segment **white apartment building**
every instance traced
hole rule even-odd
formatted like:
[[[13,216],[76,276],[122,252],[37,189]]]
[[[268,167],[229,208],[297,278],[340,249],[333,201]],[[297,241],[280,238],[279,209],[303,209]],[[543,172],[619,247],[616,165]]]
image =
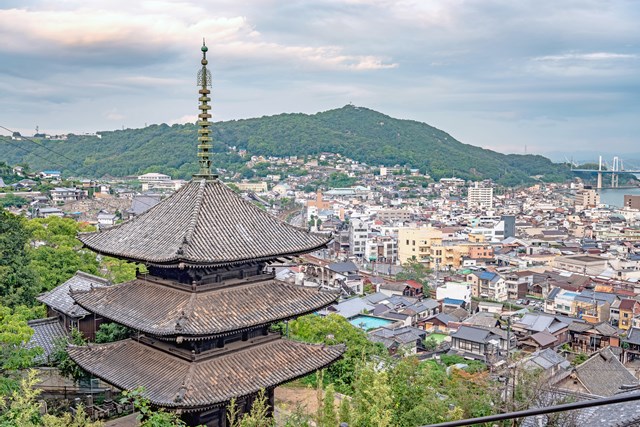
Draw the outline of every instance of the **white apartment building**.
[[[363,220],[357,219],[352,219],[350,223],[349,232],[349,241],[350,251],[351,255],[359,256],[361,257],[365,256],[367,242],[369,230],[369,224]]]
[[[474,182],[474,186],[468,188],[467,207],[470,209],[493,209],[493,188],[489,187],[481,187],[478,182]]]

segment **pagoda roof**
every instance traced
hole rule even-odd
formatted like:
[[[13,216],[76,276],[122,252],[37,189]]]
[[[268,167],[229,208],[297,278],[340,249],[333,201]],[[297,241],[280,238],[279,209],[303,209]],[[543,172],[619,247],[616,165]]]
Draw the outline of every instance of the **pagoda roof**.
[[[255,261],[273,260],[283,256],[307,253],[323,247],[331,240],[330,236],[312,233],[281,221],[241,197],[217,179],[194,179],[179,190],[146,212],[123,223],[100,232],[80,233],[78,237],[86,247],[102,254],[163,267],[216,267]]]
[[[140,387],[144,388],[143,394],[151,403],[162,407],[181,408],[187,411],[207,408],[224,404],[234,398],[253,394],[263,389],[267,389],[298,378],[328,365],[339,358],[345,350],[345,345],[329,346],[296,342],[283,339],[277,339],[262,344],[245,346],[238,350],[207,359],[192,361],[184,359],[147,344],[129,339],[113,343],[87,346],[69,346],[68,351],[70,357],[84,369],[107,382],[121,389],[131,390]]]
[[[60,285],[51,290],[40,295],[36,298],[38,301],[50,307],[59,312],[71,317],[78,318],[91,314],[77,305],[70,294],[75,291],[88,290],[95,288],[109,286],[110,282],[106,279],[86,273],[78,270],[75,275]]]
[[[149,280],[140,278],[132,281],[107,287],[95,288],[86,292],[76,292],[71,295],[79,305],[89,311],[131,328],[157,336],[181,336],[185,339],[227,334],[314,312],[333,303],[340,296],[336,293],[321,291],[315,288],[297,286],[271,279],[197,292],[168,286]]]

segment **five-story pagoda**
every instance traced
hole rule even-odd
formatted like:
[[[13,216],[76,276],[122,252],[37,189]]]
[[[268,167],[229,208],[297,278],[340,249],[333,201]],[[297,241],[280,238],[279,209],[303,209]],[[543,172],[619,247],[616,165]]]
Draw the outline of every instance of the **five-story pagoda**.
[[[256,393],[264,388],[273,405],[273,390],[276,386],[327,366],[341,356],[345,346],[314,345],[291,341],[269,330],[270,324],[316,311],[334,302],[338,295],[276,281],[272,273],[265,272],[268,264],[280,258],[314,251],[325,246],[330,238],[283,223],[237,195],[211,173],[210,96],[211,75],[207,69],[206,46],[202,45],[202,67],[198,74],[200,108],[198,138],[199,171],[187,185],[140,216],[101,232],[80,234],[79,238],[85,246],[99,253],[145,264],[149,272],[127,283],[71,294],[76,302],[94,315],[119,323],[137,331],[135,338],[112,343],[68,348],[71,358],[92,374],[121,389],[144,388],[144,394],[154,405],[178,411],[190,425],[226,426],[226,404],[235,397],[240,410],[248,410]]]

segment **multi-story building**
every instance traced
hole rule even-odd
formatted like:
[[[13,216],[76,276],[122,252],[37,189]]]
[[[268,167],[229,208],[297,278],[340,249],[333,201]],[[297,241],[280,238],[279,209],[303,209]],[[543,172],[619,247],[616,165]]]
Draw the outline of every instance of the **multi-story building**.
[[[630,209],[640,209],[640,195],[624,195],[624,201],[623,206]]]
[[[578,191],[575,196],[574,201],[574,206],[584,208],[589,208],[596,207],[600,202],[600,197],[595,189],[584,189]]]
[[[493,209],[493,188],[489,187],[481,187],[477,181],[473,186],[468,188],[467,205],[468,209]]]
[[[74,188],[67,188],[57,187],[50,191],[51,198],[54,203],[63,203],[73,201],[80,200],[84,194],[82,190]]]
[[[351,255],[354,255],[360,257],[364,257],[365,255],[369,231],[369,224],[361,219],[353,219],[350,221],[349,232],[349,241],[350,251]]]
[[[372,236],[366,242],[364,258],[370,261],[375,261],[387,263],[396,263],[398,255],[397,243],[397,239],[391,236]]]

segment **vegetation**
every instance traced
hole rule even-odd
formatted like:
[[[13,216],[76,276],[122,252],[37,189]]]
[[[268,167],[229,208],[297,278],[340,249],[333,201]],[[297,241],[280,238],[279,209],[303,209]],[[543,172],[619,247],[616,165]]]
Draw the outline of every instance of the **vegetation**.
[[[436,179],[452,175],[471,180],[490,178],[504,185],[516,185],[533,181],[530,176],[541,175],[555,179],[569,178],[570,173],[568,165],[556,164],[541,156],[527,155],[506,155],[459,142],[450,135],[426,124],[408,120],[395,119],[369,109],[349,105],[313,115],[299,114],[282,114],[276,116],[216,123],[214,127],[213,163],[216,167],[236,172],[247,178],[267,173],[263,166],[255,170],[244,167],[244,159],[228,147],[247,150],[249,155],[279,156],[306,156],[329,152],[338,153],[368,164],[409,165],[429,174]],[[39,140],[38,143],[65,156],[56,156],[56,163],[66,164],[64,172],[72,175],[100,177],[106,174],[121,176],[162,171],[178,178],[186,178],[197,170],[193,159],[196,148],[196,126],[192,124],[170,126],[162,124],[139,129],[100,132],[101,138],[71,135],[66,141]],[[50,166],[46,160],[52,153],[25,140],[8,142],[6,138],[0,138],[0,145],[7,161],[11,163],[27,162],[37,169],[45,169]]]
[[[386,355],[386,351],[382,345],[373,343],[367,339],[366,334],[361,330],[352,326],[344,317],[333,314],[326,317],[322,317],[315,315],[308,315],[289,322],[289,333],[291,338],[306,342],[328,344],[326,345],[346,344],[347,348],[343,357],[328,367],[323,378],[324,384],[333,384],[338,392],[349,394],[353,393],[353,388],[355,380],[356,366],[363,360],[368,360]],[[307,381],[313,385],[317,383],[316,374],[307,377]]]

